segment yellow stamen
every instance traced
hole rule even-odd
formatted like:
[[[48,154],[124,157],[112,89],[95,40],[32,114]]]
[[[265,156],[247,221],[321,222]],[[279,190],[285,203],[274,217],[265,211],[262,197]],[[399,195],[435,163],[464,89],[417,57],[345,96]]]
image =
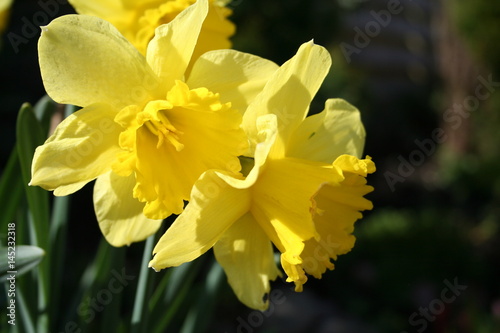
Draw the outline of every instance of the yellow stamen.
[[[183,132],[179,131],[175,128],[164,114],[159,110],[157,114],[159,120],[150,119],[143,122],[146,126],[152,133],[158,137],[157,148],[159,149],[163,144],[166,140],[175,147],[176,151],[180,151],[185,147],[180,141],[179,135],[183,135]],[[137,116],[143,120],[144,120],[143,113]]]

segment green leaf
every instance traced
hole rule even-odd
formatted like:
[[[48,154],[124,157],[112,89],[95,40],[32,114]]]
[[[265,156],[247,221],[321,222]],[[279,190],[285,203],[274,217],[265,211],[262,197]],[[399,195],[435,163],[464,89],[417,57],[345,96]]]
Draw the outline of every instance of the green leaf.
[[[45,254],[44,250],[36,246],[24,245],[19,246],[0,247],[0,280],[5,281],[6,278],[12,275],[16,277],[16,278],[36,267],[41,261]]]
[[[19,161],[17,143],[11,153],[0,180],[0,202],[2,202],[2,213],[0,216],[0,229],[5,231],[7,223],[13,222],[17,211],[21,203],[23,192],[23,181],[20,171],[19,173],[20,166]],[[44,140],[49,130],[51,118],[56,110],[57,105],[49,96],[44,96],[38,101],[33,110],[34,114],[41,124],[42,134],[41,140]]]
[[[19,160],[16,146],[11,153],[8,161],[0,179],[0,201],[2,204],[2,214],[0,214],[0,230],[7,230],[7,224],[13,222],[22,199],[23,193],[22,179],[19,170]]]
[[[193,290],[193,286],[195,279],[204,263],[204,256],[195,261],[185,263],[177,267],[169,268],[167,273],[159,284],[149,303],[150,317],[155,322],[150,325],[151,329],[150,331],[156,333],[170,331],[171,326],[175,326],[173,322],[182,310],[188,296]],[[172,328],[172,330],[178,330],[178,328]]]
[[[36,332],[34,323],[28,306],[25,298],[23,289],[20,286],[16,288],[16,301],[18,305],[20,315],[23,325],[24,332],[29,333],[34,333]]]
[[[51,99],[47,94],[38,101],[34,107],[34,113],[36,117],[39,121],[44,136],[47,136],[49,132],[52,118],[57,109],[58,104]]]
[[[22,105],[18,115],[16,127],[17,147],[22,179],[25,189],[32,222],[30,222],[34,245],[38,246],[47,252],[47,258],[40,265],[37,277],[38,287],[38,303],[37,332],[42,333],[48,332],[50,326],[48,313],[50,301],[50,273],[49,222],[49,204],[48,193],[44,190],[38,187],[29,187],[28,184],[31,178],[31,164],[35,149],[45,141],[45,136],[42,127],[35,115],[32,107],[27,103]]]
[[[94,258],[87,266],[81,275],[78,285],[71,295],[67,295],[72,299],[69,306],[65,310],[62,322],[63,323],[76,320],[79,321],[75,316],[78,312],[79,317],[83,315],[77,310],[82,306],[83,301],[96,295],[94,293],[101,280],[99,272],[103,269],[109,268],[109,260],[111,247],[103,237],[100,242]],[[88,331],[87,327],[89,323],[81,318],[79,326],[83,333],[84,332]]]
[[[191,306],[190,310],[184,322],[184,324],[180,332],[183,333],[205,332],[214,311],[218,292],[224,277],[225,277],[222,267],[214,260],[206,279],[204,287],[197,295],[197,302]]]
[[[35,149],[45,141],[45,137],[41,126],[35,115],[32,107],[28,103],[24,103],[20,110],[17,121],[17,147],[22,179],[26,193],[29,207],[35,224],[35,229],[36,245],[46,249],[48,244],[49,208],[48,192],[38,187],[27,187],[31,177],[31,164]]]

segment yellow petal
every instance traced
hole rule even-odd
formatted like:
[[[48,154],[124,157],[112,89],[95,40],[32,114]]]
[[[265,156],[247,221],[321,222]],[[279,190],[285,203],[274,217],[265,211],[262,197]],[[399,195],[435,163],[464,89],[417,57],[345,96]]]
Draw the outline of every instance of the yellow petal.
[[[140,16],[143,14],[142,2],[134,1],[134,3],[125,3],[128,1],[120,0],[102,0],[98,1],[92,0],[69,0],[69,2],[75,9],[78,14],[97,16],[109,22],[120,31],[121,34],[137,48],[140,48],[134,43],[138,29]],[[143,55],[145,52],[146,44],[144,46],[144,50],[139,50]]]
[[[109,18],[117,15],[117,13],[121,13],[124,9],[123,2],[120,0],[102,0],[98,1],[80,0],[67,0],[75,9],[79,14],[97,16],[102,18],[106,18],[106,20],[112,22]]]
[[[97,178],[94,188],[94,206],[99,226],[106,240],[112,245],[118,247],[141,241],[153,234],[161,227],[162,220],[153,220],[149,219],[142,214],[144,204],[132,197],[132,191],[135,184],[135,180],[133,175],[126,177],[121,177],[111,172],[109,172]]]
[[[131,104],[142,105],[146,100],[158,95],[158,80],[148,65],[145,59],[111,24],[97,17],[81,15],[66,15],[53,20],[48,26],[42,27],[42,33],[38,45],[40,68],[45,88],[48,94],[57,102],[82,106],[87,106],[93,103],[106,103],[118,109]]]
[[[206,87],[212,91],[220,93],[222,102],[231,102],[233,108],[238,110],[243,114],[251,101],[261,92],[268,79],[279,68],[276,64],[268,60],[253,55],[232,50],[219,50],[203,54],[195,63],[187,82],[189,86],[193,88],[200,87]]]
[[[231,43],[228,39],[235,33],[235,25],[226,18],[232,14],[232,10],[220,4],[220,2],[214,1],[210,1],[208,14],[202,26],[196,47],[193,53],[193,59],[196,59],[206,52],[219,49],[227,49],[231,48]]]
[[[13,0],[0,0],[0,11],[7,10],[11,5]]]
[[[261,94],[259,94],[245,112],[242,126],[247,133],[252,144],[256,143],[255,139],[257,130],[255,126],[256,120],[260,115],[272,113],[277,115],[278,119],[279,136],[281,144],[273,148],[272,156],[277,157],[284,155],[284,145],[288,140],[290,136],[300,124],[307,114],[310,103],[323,81],[331,66],[331,59],[327,50],[311,42],[302,44],[295,56],[279,68],[270,78]]]
[[[173,21],[156,29],[155,36],[148,45],[146,56],[148,62],[156,74],[161,80],[162,87],[168,90],[173,86],[175,80],[182,80],[187,67],[191,59],[194,48],[195,47],[202,24],[208,12],[208,4],[207,0],[199,0],[193,5],[189,7],[178,15]]]
[[[259,176],[265,169],[265,165],[267,157],[275,142],[277,134],[277,120],[275,115],[272,114],[259,117],[257,121],[257,125],[259,140],[255,150],[254,164],[251,170],[244,180],[236,178],[232,174],[228,175],[223,173],[216,172],[216,174],[228,184],[237,189],[247,189],[254,185],[259,178]]]
[[[264,300],[265,296],[270,292],[270,280],[275,280],[280,274],[274,261],[273,248],[269,239],[254,219],[251,214],[245,214],[226,231],[214,246],[214,253],[217,260],[223,268],[228,278],[229,283],[240,301],[251,308],[263,311],[268,308],[269,303],[268,299]]]
[[[85,186],[88,182],[89,181],[85,181],[76,183],[73,184],[65,185],[58,187],[54,189],[53,194],[56,196],[64,196],[75,192],[79,190]]]
[[[338,157],[343,154],[347,154],[360,157],[363,151],[365,139],[365,131],[361,119],[360,112],[352,105],[341,99],[330,99],[326,101],[325,110],[318,114],[306,118],[292,136],[287,146],[286,155],[294,157],[324,162],[325,163],[331,163]]]
[[[307,281],[308,279],[302,267],[302,260],[299,264],[295,261],[290,261],[285,255],[281,255],[280,260],[281,258],[281,263],[284,270],[288,277],[287,276],[286,282],[294,282],[295,286],[295,292],[303,292],[303,286]]]
[[[53,135],[41,146],[36,149],[32,164],[32,177],[30,185],[37,185],[49,190],[59,189],[56,194],[65,195],[72,193],[80,188],[86,183],[94,179],[100,175],[110,170],[110,167],[116,156],[121,150],[118,144],[118,136],[122,128],[112,120],[117,111],[108,105],[100,104],[95,104],[82,109],[71,115],[58,125]]]
[[[343,179],[337,182],[323,183],[313,197],[314,204],[311,211],[319,237],[305,241],[305,246],[300,256],[301,262],[293,262],[283,255],[281,259],[282,265],[288,277],[286,282],[295,282],[295,291],[302,291],[303,285],[307,280],[306,272],[319,279],[327,269],[333,270],[334,266],[330,259],[336,260],[338,255],[344,254],[350,251],[354,245],[355,238],[352,234],[354,227],[354,222],[362,217],[360,211],[373,208],[371,202],[363,197],[374,189],[366,184],[366,173],[375,171],[374,163],[368,158],[362,161],[352,156],[343,155],[335,161],[334,168],[342,173]],[[339,166],[348,167],[344,169]]]
[[[334,266],[330,259],[336,260],[338,256],[349,252],[355,244],[355,238],[352,234],[354,230],[354,223],[362,217],[361,210],[372,210],[373,204],[363,196],[373,191],[373,187],[366,185],[366,175],[375,171],[375,166],[369,159],[359,160],[352,156],[345,155],[338,158],[334,164],[338,166],[343,166],[342,171],[345,178],[342,182],[324,184],[314,196],[315,206],[313,213],[315,225],[320,235],[320,240],[307,240],[302,257],[303,261],[302,266],[307,273],[319,278],[328,269],[333,270]]]
[[[193,188],[190,201],[183,213],[179,215],[173,224],[161,238],[155,247],[153,252],[155,256],[148,265],[156,270],[172,266],[177,266],[185,262],[192,261],[212,247],[226,230],[236,221],[248,211],[250,203],[250,195],[248,190],[240,190],[232,188],[223,181],[211,170],[202,175]]]
[[[374,163],[369,156],[365,159],[358,159],[357,157],[349,155],[341,155],[334,161],[333,165],[341,169],[344,173],[348,172],[360,175],[364,177],[376,171],[376,168]]]
[[[339,182],[343,178],[336,168],[322,163],[310,161],[287,158],[278,160],[268,160],[265,171],[261,175],[252,189],[253,196],[252,213],[274,243],[283,254],[289,263],[299,263],[304,241],[318,236],[312,220],[311,211],[313,205],[312,198],[321,184],[328,182]]]
[[[13,0],[0,0],[0,33],[2,33],[6,27],[8,23],[9,19],[10,8]]]

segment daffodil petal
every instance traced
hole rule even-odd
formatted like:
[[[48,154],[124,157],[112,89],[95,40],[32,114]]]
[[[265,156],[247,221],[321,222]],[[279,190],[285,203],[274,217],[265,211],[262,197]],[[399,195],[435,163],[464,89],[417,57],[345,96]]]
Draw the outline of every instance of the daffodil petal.
[[[0,3],[0,10],[7,10],[11,5],[13,0],[1,0]]]
[[[232,50],[218,50],[205,53],[196,61],[187,82],[191,88],[206,87],[211,90],[220,94],[222,102],[231,102],[233,108],[238,110],[243,114],[250,103],[262,90],[270,76],[279,68],[276,64],[268,60],[249,54]]]
[[[135,184],[135,180],[133,175],[126,177],[121,177],[112,172],[109,172],[97,178],[94,188],[94,207],[101,231],[108,242],[115,247],[119,247],[143,240],[157,231],[161,227],[162,220],[150,220],[141,213],[145,204],[132,197],[132,191]]]
[[[93,104],[74,113],[61,122],[57,127],[53,135],[41,146],[36,149],[32,164],[32,177],[30,185],[37,185],[49,190],[57,190],[56,195],[67,195],[81,188],[84,184],[109,171],[112,163],[121,150],[118,145],[118,137],[122,128],[112,120],[117,111],[108,105],[102,104]]]
[[[299,127],[293,134],[287,145],[286,155],[289,156],[328,163],[332,163],[336,158],[343,154],[348,154],[360,158],[363,151],[365,139],[365,131],[361,119],[360,112],[352,105],[341,99],[330,99],[326,101],[325,110],[318,114],[306,118]]]
[[[333,165],[341,169],[344,173],[348,172],[360,175],[364,177],[376,171],[376,167],[374,163],[368,155],[366,159],[358,159],[357,157],[345,154],[340,156],[334,161]]]
[[[0,0],[0,33],[2,33],[7,25],[9,20],[9,14],[11,5],[13,0]]]
[[[69,194],[73,193],[79,190],[85,186],[88,182],[89,181],[82,181],[84,182],[80,182],[72,184],[61,186],[54,189],[53,194],[56,196],[65,196]]]
[[[260,142],[256,145],[254,160],[254,166],[244,180],[233,177],[235,175],[216,172],[216,174],[228,184],[233,187],[239,189],[246,189],[252,186],[258,180],[259,176],[264,168],[268,155],[276,139],[277,133],[277,120],[275,115],[272,114],[259,117],[257,124],[259,139]]]
[[[193,5],[189,7],[175,17],[175,19],[169,23],[158,27],[155,32],[155,36],[150,42],[147,48],[146,58],[148,62],[156,74],[161,79],[162,87],[168,91],[174,84],[175,80],[183,80],[185,71],[190,62],[199,34],[203,22],[208,12],[208,0],[199,0]]]
[[[156,270],[172,266],[177,266],[185,262],[192,261],[212,247],[226,230],[237,220],[248,211],[250,204],[250,191],[234,189],[221,180],[213,171],[208,171],[202,175],[193,188],[190,201],[183,213],[179,215],[173,224],[161,238],[155,247],[153,252],[155,256],[148,265]]]
[[[119,0],[103,0],[99,1],[77,0],[67,0],[75,9],[79,14],[87,15],[91,15],[101,17],[111,17],[116,16],[116,13],[124,10],[123,1]]]
[[[295,56],[280,67],[271,77],[262,91],[248,108],[244,115],[242,126],[247,133],[251,142],[256,144],[256,120],[260,115],[272,113],[277,115],[281,147],[277,146],[273,149],[272,156],[279,157],[284,155],[284,146],[293,132],[300,124],[307,114],[310,103],[323,81],[329,70],[331,63],[331,59],[327,50],[312,42],[302,44]]]
[[[120,109],[130,104],[141,105],[147,100],[148,96],[156,96],[156,91],[159,87],[157,79],[143,56],[108,22],[96,17],[83,15],[66,15],[53,20],[50,24],[42,28],[42,33],[38,45],[40,68],[44,85],[47,92],[54,100],[60,103],[88,106],[93,103],[106,103]]]
[[[338,183],[323,184],[314,196],[315,206],[313,213],[315,225],[321,237],[318,241],[313,239],[306,241],[304,250],[301,256],[303,260],[302,267],[309,274],[319,279],[326,269],[333,269],[334,265],[330,260],[336,260],[338,255],[347,254],[355,244],[355,238],[352,234],[354,230],[354,223],[362,217],[361,211],[373,209],[373,204],[363,196],[373,191],[373,187],[366,185],[366,175],[375,171],[375,167],[372,161],[368,159],[360,160],[352,156],[343,155],[337,159],[334,165],[341,166],[344,180]]]
[[[226,4],[216,1],[209,2],[209,10],[200,32],[196,47],[193,53],[193,59],[199,58],[203,54],[208,51],[220,49],[230,49],[232,45],[228,38],[233,35],[235,31],[235,25],[226,18],[232,14],[232,9],[225,7]]]
[[[253,204],[251,210],[257,220],[268,235],[290,263],[300,262],[300,254],[303,248],[303,242],[309,239],[319,237],[314,225],[311,214],[311,210],[313,206],[312,198],[322,183],[342,181],[343,177],[335,167],[318,162],[286,158],[277,160],[268,160],[265,171],[261,175],[252,189],[253,195]]]
[[[263,231],[258,225],[251,214],[245,214],[228,229],[217,242],[214,246],[214,253],[217,260],[223,268],[228,278],[229,283],[240,301],[251,308],[263,311],[268,307],[269,303],[268,299],[264,300],[265,296],[270,290],[270,280],[275,280],[280,274],[274,261],[273,248],[269,239]]]
[[[300,264],[296,260],[290,261],[288,257],[282,254],[280,258],[283,269],[287,275],[286,282],[294,282],[295,286],[295,292],[303,292],[303,286],[307,281],[308,279],[302,267],[303,262],[301,258]]]

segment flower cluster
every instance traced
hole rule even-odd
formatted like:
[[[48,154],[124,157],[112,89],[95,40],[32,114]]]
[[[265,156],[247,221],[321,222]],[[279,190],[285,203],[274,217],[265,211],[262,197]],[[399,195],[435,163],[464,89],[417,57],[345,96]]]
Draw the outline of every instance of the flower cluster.
[[[270,291],[270,282],[281,274],[274,260],[273,245],[281,254],[281,266],[297,291],[301,291],[308,275],[320,278],[338,256],[347,253],[354,246],[353,225],[372,204],[363,196],[374,189],[366,184],[366,175],[376,170],[370,157],[362,158],[365,134],[358,110],[343,100],[329,98],[322,113],[307,117],[309,106],[330,68],[331,60],[327,50],[311,41],[301,45],[295,56],[281,66],[257,56],[223,48],[230,46],[227,40],[235,28],[226,19],[230,12],[217,1],[197,0],[148,1],[147,6],[128,1],[108,1],[101,7],[91,2],[71,0],[80,13],[102,16],[72,15],[60,17],[43,28],[38,47],[41,72],[46,91],[57,102],[83,107],[64,120],[46,142],[35,151],[31,183],[53,191],[55,195],[69,195],[94,179],[94,207],[101,231],[111,245],[120,246],[143,240],[158,231],[163,219],[173,214],[179,215],[156,245],[150,267],[158,270],[191,261],[212,248],[238,298],[249,307],[264,310],[269,305],[264,296]]]

